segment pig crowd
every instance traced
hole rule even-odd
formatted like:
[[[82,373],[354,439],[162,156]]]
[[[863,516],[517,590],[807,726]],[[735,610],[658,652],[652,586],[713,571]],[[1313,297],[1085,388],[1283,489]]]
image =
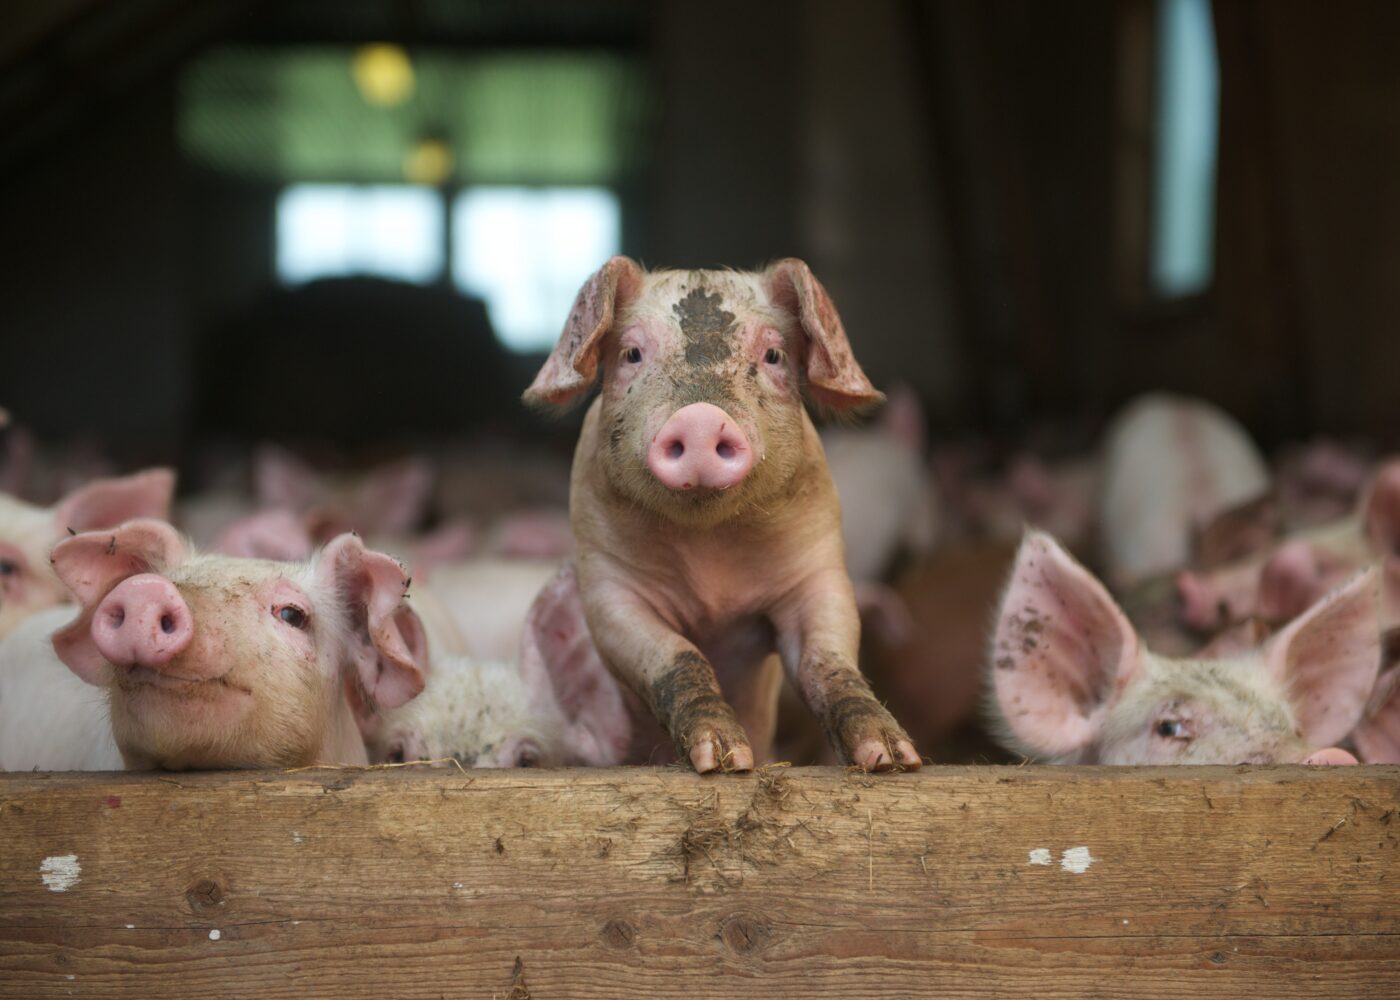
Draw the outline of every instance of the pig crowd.
[[[46,450],[20,425],[4,429],[0,492],[0,770],[215,769],[452,762],[467,768],[684,763],[698,772],[744,771],[777,760],[845,764],[873,773],[917,769],[927,762],[1032,760],[1088,764],[1400,763],[1400,461],[1327,439],[1285,448],[1272,466],[1237,421],[1204,401],[1156,393],[1131,401],[1087,447],[1002,449],[969,440],[931,442],[919,397],[904,385],[878,391],[861,368],[833,300],[805,262],[788,258],[757,271],[650,270],[616,256],[587,280],[523,402],[542,411],[564,410],[591,396],[571,464],[546,450],[503,441],[420,449],[368,469],[328,471],[272,443],[226,457],[201,489],[181,491],[168,468],[118,475],[95,449]]]

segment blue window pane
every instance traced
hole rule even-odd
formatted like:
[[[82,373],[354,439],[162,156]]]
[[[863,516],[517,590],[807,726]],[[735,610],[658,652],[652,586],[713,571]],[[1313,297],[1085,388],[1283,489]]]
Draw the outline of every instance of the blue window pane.
[[[521,352],[548,350],[556,342],[577,292],[586,278],[620,248],[620,205],[615,193],[603,187],[534,188],[505,186],[481,186],[460,194],[453,207],[453,278],[458,287],[485,300],[497,335],[507,348]]]
[[[442,275],[444,210],[440,194],[433,188],[398,185],[372,186],[297,184],[286,188],[279,196],[276,215],[277,275],[283,284],[294,285],[325,277],[356,275],[378,276],[423,284]]]
[[[1218,63],[1209,0],[1158,0],[1157,127],[1151,273],[1152,286],[1159,295],[1174,297],[1195,294],[1207,288],[1212,281],[1218,122]]]

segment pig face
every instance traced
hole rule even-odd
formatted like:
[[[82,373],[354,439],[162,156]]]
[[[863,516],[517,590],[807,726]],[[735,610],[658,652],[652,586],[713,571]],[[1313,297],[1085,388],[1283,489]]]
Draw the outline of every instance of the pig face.
[[[588,632],[571,565],[566,565],[541,590],[527,614],[519,665],[456,657],[436,664],[424,694],[400,709],[361,719],[372,759],[394,763],[407,760],[445,761],[450,758],[467,767],[544,767],[574,765],[607,766],[622,763],[631,739],[631,724],[620,687],[603,663]]]
[[[613,490],[633,503],[673,521],[700,527],[719,523],[790,489],[800,468],[805,420],[802,401],[804,387],[819,404],[842,410],[881,400],[855,362],[831,299],[801,261],[785,260],[762,272],[680,271],[644,272],[628,257],[610,260],[581,290],[559,343],[525,395],[530,403],[566,404],[590,388],[602,364],[603,384],[598,421],[605,475]]]
[[[320,473],[292,453],[272,445],[263,445],[254,453],[253,474],[255,488],[261,507],[287,510],[304,516],[304,523],[316,541],[325,542],[339,534],[353,530],[363,535],[379,534],[404,536],[411,533],[420,523],[430,502],[435,476],[431,462],[422,456],[410,456],[372,468],[359,476],[330,476]]]
[[[33,612],[71,600],[71,595],[49,566],[49,552],[55,543],[72,533],[111,527],[133,517],[168,517],[174,485],[174,473],[164,469],[154,469],[125,477],[96,480],[72,492],[52,508],[40,508],[0,494],[0,638]]]
[[[402,602],[408,581],[400,566],[387,556],[366,550],[356,536],[340,536],[308,563],[290,564],[191,553],[177,533],[163,522],[137,519],[111,531],[82,534],[60,543],[53,552],[53,567],[83,604],[77,620],[53,636],[54,651],[82,680],[108,688],[114,737],[130,767],[154,766],[168,769],[295,766],[321,762],[358,763],[365,757],[349,706],[400,705],[422,689],[426,668],[425,640],[416,616]]]
[[[1379,668],[1379,596],[1375,572],[1361,575],[1317,604],[1259,649],[1215,659],[1173,659],[1151,654],[1101,584],[1045,534],[1029,533],[1022,543],[999,613],[991,653],[992,688],[1007,744],[1033,755],[1068,762],[1118,764],[1314,762],[1354,763],[1347,753],[1329,746],[1347,735],[1360,717]]]

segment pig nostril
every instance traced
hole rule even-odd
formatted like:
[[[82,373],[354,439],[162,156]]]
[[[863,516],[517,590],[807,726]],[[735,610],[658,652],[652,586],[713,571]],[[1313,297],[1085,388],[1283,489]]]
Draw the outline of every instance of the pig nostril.
[[[175,631],[176,624],[174,618],[170,613],[162,615],[159,623],[162,632],[168,635]]]
[[[736,453],[735,449],[732,444],[726,441],[721,441],[716,448],[717,453],[720,458],[727,460],[733,458]]]
[[[109,611],[108,618],[110,625],[116,629],[120,629],[124,623],[125,617],[124,608],[118,607]]]
[[[666,449],[667,456],[673,460],[678,459],[684,454],[685,449],[683,443],[677,440],[669,444]]]

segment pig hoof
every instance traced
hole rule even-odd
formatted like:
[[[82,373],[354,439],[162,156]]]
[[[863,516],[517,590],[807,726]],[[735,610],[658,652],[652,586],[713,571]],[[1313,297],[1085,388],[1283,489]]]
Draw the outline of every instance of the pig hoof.
[[[746,743],[735,741],[726,742],[722,737],[708,735],[693,743],[688,757],[697,773],[707,773],[715,771],[732,772],[753,770],[754,765],[753,752]]]
[[[892,770],[914,770],[922,766],[922,761],[909,739],[885,734],[879,738],[865,739],[857,745],[851,755],[852,762],[866,772],[882,772]]]

